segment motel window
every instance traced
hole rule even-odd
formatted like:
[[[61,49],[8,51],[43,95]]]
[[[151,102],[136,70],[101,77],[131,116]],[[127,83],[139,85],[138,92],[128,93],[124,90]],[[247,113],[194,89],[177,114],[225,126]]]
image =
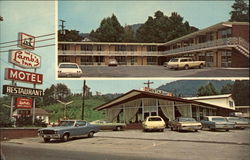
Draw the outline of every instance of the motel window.
[[[222,52],[221,59],[221,66],[224,67],[231,67],[231,60],[232,52],[230,51],[224,51],[226,52]]]
[[[115,51],[126,51],[126,47],[123,45],[116,45],[115,47]]]
[[[147,46],[147,51],[157,51],[157,47],[155,46]]]
[[[127,46],[127,51],[136,51],[137,50],[136,46]]]
[[[92,51],[93,50],[93,46],[91,45],[81,45],[81,50],[84,51]]]
[[[210,67],[214,66],[214,60],[213,62],[214,56],[213,58],[213,53],[209,52],[207,53],[206,54],[206,64],[209,68]]]
[[[154,57],[150,56],[148,57],[147,58],[147,64],[153,65],[157,64],[157,57]]]
[[[61,48],[63,51],[68,50],[70,50],[70,45],[68,44],[63,44],[62,43]]]
[[[70,57],[66,56],[62,56],[61,58],[60,56],[60,62],[70,62]]]
[[[101,45],[97,45],[96,48],[97,51],[102,51],[103,50],[103,46]]]
[[[232,29],[230,28],[226,28],[228,29],[220,30],[219,33],[220,33],[222,38],[224,38],[231,37],[232,33]]]

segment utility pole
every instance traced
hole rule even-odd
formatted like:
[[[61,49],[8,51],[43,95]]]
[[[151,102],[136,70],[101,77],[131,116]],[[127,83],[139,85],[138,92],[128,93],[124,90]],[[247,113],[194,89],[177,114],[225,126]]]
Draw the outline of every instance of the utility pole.
[[[144,84],[147,84],[147,87],[150,88],[150,84],[153,84],[155,82],[150,82],[150,80],[146,81],[148,82],[144,82]]]
[[[85,99],[86,85],[86,80],[84,80],[83,85],[83,93],[82,106],[82,119],[83,121],[85,117],[84,116],[84,111],[85,103]]]
[[[59,25],[61,28],[61,33],[63,36],[63,40],[65,40],[65,29],[64,31],[65,25],[63,24],[67,21],[63,20],[60,19],[59,21],[61,21],[61,25]]]

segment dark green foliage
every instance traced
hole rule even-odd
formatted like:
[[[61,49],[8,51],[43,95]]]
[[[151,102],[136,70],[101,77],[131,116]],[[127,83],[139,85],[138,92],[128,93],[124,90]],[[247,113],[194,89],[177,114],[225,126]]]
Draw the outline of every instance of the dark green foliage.
[[[179,97],[182,96],[182,97],[195,96],[197,95],[198,88],[209,83],[209,82],[212,83],[215,88],[219,91],[221,90],[222,86],[223,86],[227,84],[232,84],[235,82],[228,80],[221,80],[223,81],[215,80],[180,80],[172,82],[166,84],[159,87],[158,88],[158,89],[170,92],[174,94],[174,95]]]
[[[94,108],[106,102],[107,102],[103,97],[99,96],[94,96],[96,97],[90,97],[85,100],[85,120],[90,121],[91,121],[104,118],[103,115],[102,111],[96,111],[92,109]],[[67,118],[72,119],[81,119],[81,113],[82,101],[82,97],[80,96],[73,96],[72,99],[73,103],[69,104],[66,109],[66,114]],[[50,117],[50,121],[55,122],[56,122],[64,116],[64,106],[61,104],[57,103],[55,104],[54,104],[42,107],[44,109],[48,112],[51,113]]]
[[[216,90],[212,83],[210,81],[209,83],[205,85],[200,87],[201,88],[198,88],[197,96],[206,96],[215,95],[219,94]]]
[[[249,85],[249,80],[236,80],[233,86],[232,92],[232,96],[234,100],[236,105],[241,106],[241,105],[245,106],[244,105],[248,106],[250,105],[249,90],[250,90]]]
[[[183,22],[183,17],[181,17],[178,13],[174,12],[172,13],[170,17],[169,17],[165,15],[160,11],[155,12],[155,13],[154,17],[149,16],[147,21],[143,24],[141,26],[137,31],[136,34],[137,41],[142,42],[166,42],[180,37],[198,30],[197,28],[193,27],[191,27],[187,21]]]
[[[74,30],[65,30],[65,34],[64,35],[60,29],[58,32],[58,41],[62,41],[77,42],[82,41],[84,37],[81,36],[79,32],[80,31]]]
[[[223,94],[231,94],[232,92],[233,86],[234,85],[229,83],[223,86],[222,87],[220,93]]]
[[[248,4],[243,0],[235,0],[235,2],[232,6],[232,10],[233,9],[230,13],[231,16],[230,21],[246,22],[249,22],[249,4]]]
[[[6,105],[10,106],[10,100],[11,102],[10,96],[3,96],[5,97],[1,97],[0,100],[0,127],[10,127],[12,124],[10,118],[10,108],[7,107],[2,104],[6,104]]]
[[[120,24],[115,15],[114,14],[110,17],[104,18],[101,22],[99,28],[95,30],[97,31],[92,31],[90,34],[90,36],[95,38],[99,41],[106,42],[120,42],[124,41],[122,39],[124,33],[124,29]]]
[[[50,88],[45,89],[44,94],[43,101],[43,105],[47,105],[57,103],[57,101],[55,100],[68,101],[71,99],[71,92],[69,88],[65,85],[61,83],[58,84],[54,85],[53,86],[52,84]]]

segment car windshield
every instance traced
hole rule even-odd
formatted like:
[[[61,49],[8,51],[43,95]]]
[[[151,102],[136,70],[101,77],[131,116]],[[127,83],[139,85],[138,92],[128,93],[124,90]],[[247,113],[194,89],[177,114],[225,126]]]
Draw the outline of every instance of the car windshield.
[[[250,122],[250,120],[245,118],[240,118],[240,120],[246,122]]]
[[[193,118],[179,118],[179,121],[182,122],[195,122],[197,121]]]
[[[239,121],[241,119],[238,117],[231,117],[227,119],[230,121]]]
[[[178,59],[174,58],[175,59],[171,59],[170,62],[178,62]]]
[[[212,121],[221,122],[226,122],[227,121],[226,118],[212,118]]]
[[[151,118],[149,118],[148,121],[162,121],[161,118],[153,117]]]
[[[75,64],[62,64],[58,67],[61,68],[77,68],[79,67]]]
[[[74,125],[74,121],[61,121],[59,125],[59,126],[70,127],[68,126],[73,126]]]

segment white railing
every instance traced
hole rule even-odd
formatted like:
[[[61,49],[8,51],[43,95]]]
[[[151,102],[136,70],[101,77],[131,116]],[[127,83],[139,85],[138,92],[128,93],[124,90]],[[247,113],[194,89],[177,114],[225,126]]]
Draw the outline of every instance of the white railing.
[[[249,54],[249,43],[244,40],[243,38],[237,37],[232,37],[228,38],[225,38],[206,42],[197,44],[191,46],[183,47],[166,51],[65,51],[59,50],[58,53],[60,55],[77,55],[96,56],[164,56],[174,54],[178,54],[204,50],[227,47],[235,47],[240,46],[244,48],[248,51],[246,54],[250,55]]]
[[[237,47],[235,46],[240,45],[248,50],[249,50],[249,43],[244,40],[243,38],[237,37],[231,37],[229,38],[225,38],[212,41],[204,42],[205,43],[200,43],[195,45],[184,47],[171,50],[165,51],[162,53],[165,55],[178,53],[185,52],[190,52],[198,50],[213,48],[218,48],[227,46],[232,47]]]
[[[161,52],[155,51],[149,51],[151,52],[147,51],[65,51],[59,50],[58,53],[60,55],[84,55],[89,56],[87,55],[92,56],[158,56],[162,54]]]

